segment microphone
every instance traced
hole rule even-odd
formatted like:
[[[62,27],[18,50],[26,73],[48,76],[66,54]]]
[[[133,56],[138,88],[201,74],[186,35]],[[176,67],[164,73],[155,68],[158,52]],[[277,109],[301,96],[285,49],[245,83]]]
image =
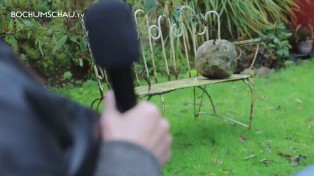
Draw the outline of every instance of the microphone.
[[[137,32],[133,16],[128,5],[119,0],[103,0],[90,7],[89,11],[87,12],[85,22],[88,33],[91,49],[97,65],[98,65],[106,69],[110,78],[116,99],[118,110],[123,113],[136,105],[136,98],[133,85],[132,70],[132,66],[133,62],[137,61],[140,56],[140,52]]]

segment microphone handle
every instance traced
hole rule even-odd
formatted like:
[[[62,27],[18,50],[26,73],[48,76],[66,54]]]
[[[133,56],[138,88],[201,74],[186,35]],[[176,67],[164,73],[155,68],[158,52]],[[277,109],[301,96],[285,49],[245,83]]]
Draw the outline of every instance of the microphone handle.
[[[113,88],[116,100],[116,105],[118,110],[122,113],[123,113],[134,107],[136,104],[136,97],[133,84],[132,73],[131,67],[127,67],[129,68],[116,69],[112,70],[108,70],[108,74],[110,78],[112,87]]]

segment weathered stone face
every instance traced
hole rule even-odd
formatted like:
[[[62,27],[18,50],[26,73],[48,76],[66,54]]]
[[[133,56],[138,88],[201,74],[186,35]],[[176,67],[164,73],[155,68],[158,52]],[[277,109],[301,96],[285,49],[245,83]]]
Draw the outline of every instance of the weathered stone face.
[[[209,40],[203,44],[197,49],[195,65],[197,70],[199,74],[210,79],[221,79],[230,77],[234,72],[236,70],[237,64],[237,53],[234,44],[226,40],[216,40],[215,45],[213,40]]]

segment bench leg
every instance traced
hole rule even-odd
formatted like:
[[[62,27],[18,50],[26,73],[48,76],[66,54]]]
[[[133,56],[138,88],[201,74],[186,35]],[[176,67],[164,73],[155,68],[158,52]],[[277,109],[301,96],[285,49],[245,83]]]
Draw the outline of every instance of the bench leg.
[[[147,101],[151,101],[149,100],[154,96],[149,96],[147,99]]]
[[[164,96],[163,95],[159,95],[160,97],[160,98],[162,105],[162,115],[166,114],[165,113],[165,103]],[[147,101],[151,101],[149,100],[154,96],[149,96],[147,99]]]
[[[101,83],[100,79],[98,82],[98,86],[100,95],[100,97],[95,99],[91,104],[91,109],[94,109],[95,102],[96,104],[97,102],[96,111],[100,111],[99,110],[100,103],[104,100],[104,93]]]
[[[256,87],[252,79],[248,78],[250,79],[245,79],[244,81],[247,85],[248,86],[251,93],[251,106],[250,110],[249,123],[249,129],[251,129],[253,120],[254,119],[254,115],[255,101],[255,93]]]
[[[199,116],[199,113],[203,104],[204,95],[204,91],[202,92],[201,99],[199,103],[199,106],[197,111],[196,108],[196,89],[194,86],[194,115],[197,120]]]
[[[98,111],[99,109],[100,104],[104,99],[104,97],[101,97],[96,99],[92,102],[91,107],[91,109],[94,109],[94,106],[97,102],[96,109],[94,110]]]
[[[251,129],[254,116],[255,100],[255,90],[256,88],[254,83],[252,79],[248,78],[243,80],[246,85],[247,85],[249,89],[251,94],[251,98],[250,111],[249,120],[248,124],[246,124],[236,120],[230,118],[224,117],[214,114],[214,116],[221,118],[234,123],[240,125],[249,129]]]
[[[162,115],[166,114],[165,113],[165,103],[163,95],[160,95],[160,97],[162,104]]]
[[[197,119],[199,116],[198,112],[197,114],[196,105],[196,89],[197,88],[193,87],[193,99],[194,113],[194,117]]]
[[[215,116],[231,122],[242,126],[247,128],[251,129],[253,120],[254,118],[255,98],[255,85],[252,79],[248,78],[248,79],[243,80],[244,82],[249,88],[251,95],[250,114],[249,119],[249,123],[247,124],[241,122],[227,117],[224,117],[217,115],[214,103],[209,93],[207,92],[206,87],[207,86],[201,87],[196,87],[200,89],[201,89],[203,94],[202,95],[198,111],[195,114],[196,119],[201,114],[205,114]],[[212,106],[213,112],[213,113],[204,112],[200,112],[203,100],[203,96],[206,95],[210,101]],[[194,90],[194,112],[196,112],[196,98],[195,87]]]
[[[201,110],[201,108],[203,104],[203,101],[205,94],[209,100],[210,100],[213,111],[213,114],[216,114],[216,109],[213,101],[210,95],[207,91],[206,88],[206,84],[204,87],[198,86],[197,88],[201,89],[202,93],[201,98],[197,112],[196,110],[196,87],[192,88],[194,89],[194,114],[195,118],[198,118]]]
[[[95,109],[94,108],[95,103],[97,103],[96,109],[94,110],[99,111],[99,108],[100,104],[104,99],[104,92],[102,84],[103,80],[105,79],[108,90],[110,90],[111,89],[108,78],[106,71],[102,69],[98,66],[95,65],[93,66],[97,81],[99,91],[100,95],[100,97],[95,99],[91,104],[91,109]]]

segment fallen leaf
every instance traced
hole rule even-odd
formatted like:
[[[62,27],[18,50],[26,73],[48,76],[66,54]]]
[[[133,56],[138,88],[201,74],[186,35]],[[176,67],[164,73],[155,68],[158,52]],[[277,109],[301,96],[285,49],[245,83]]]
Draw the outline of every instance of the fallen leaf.
[[[213,164],[217,166],[224,164],[223,163],[223,161],[221,160],[217,160],[213,161]]]
[[[275,161],[268,159],[262,159],[260,162],[266,165],[266,166],[275,162]]]
[[[264,89],[259,89],[260,93],[264,93]]]
[[[253,154],[244,158],[243,159],[243,160],[247,160],[251,158],[255,157],[257,156]]]
[[[300,164],[302,159],[305,158],[304,156],[300,155],[297,156],[291,159],[291,166],[299,166]]]
[[[293,157],[291,155],[282,153],[280,152],[277,153],[277,154],[282,157],[286,159],[290,159],[289,160]]]
[[[313,122],[313,118],[307,118],[306,121],[308,123],[312,123]]]
[[[303,104],[303,101],[299,99],[295,99],[295,101],[301,104]]]
[[[287,136],[285,139],[290,140],[294,139],[293,138],[292,135]]]
[[[239,138],[240,141],[242,142],[246,142],[247,138],[246,137],[241,135]]]
[[[259,97],[263,100],[267,99],[266,98],[266,97],[262,95]]]
[[[262,134],[264,132],[262,130],[258,130],[257,129],[256,134]]]
[[[181,147],[184,148],[192,147],[193,145],[194,144],[187,143],[186,144],[182,144]]]
[[[228,174],[235,173],[235,170],[227,168],[223,168],[222,170],[224,173],[230,175]]]
[[[293,150],[291,151],[297,152],[298,150],[299,149],[295,147],[291,149]]]
[[[267,143],[266,143],[264,147],[262,148],[264,148],[264,152],[268,153],[272,153],[272,149],[271,144]]]

